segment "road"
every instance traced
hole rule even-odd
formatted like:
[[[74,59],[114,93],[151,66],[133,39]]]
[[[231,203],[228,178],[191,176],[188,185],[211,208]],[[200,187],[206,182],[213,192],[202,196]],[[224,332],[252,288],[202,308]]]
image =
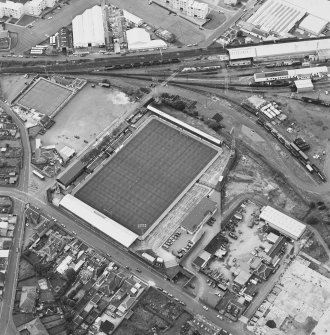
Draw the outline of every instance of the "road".
[[[5,289],[3,294],[3,298],[0,309],[0,328],[5,330],[2,334],[16,334],[16,330],[13,324],[11,314],[13,306],[16,289],[18,269],[19,269],[20,252],[16,253],[16,248],[21,249],[24,232],[24,217],[23,213],[27,196],[23,196],[19,201],[15,201],[15,205],[14,209],[15,213],[19,213],[19,219],[15,231],[12,250],[9,257],[5,283]],[[22,123],[19,121],[17,117],[4,102],[0,101],[0,106],[11,116],[18,126],[20,131],[23,149],[23,166],[20,177],[19,186],[16,192],[13,188],[10,192],[14,197],[17,192],[27,192],[29,184],[30,164],[31,157],[30,150],[30,146],[26,130]],[[9,188],[0,187],[0,194],[6,194]]]

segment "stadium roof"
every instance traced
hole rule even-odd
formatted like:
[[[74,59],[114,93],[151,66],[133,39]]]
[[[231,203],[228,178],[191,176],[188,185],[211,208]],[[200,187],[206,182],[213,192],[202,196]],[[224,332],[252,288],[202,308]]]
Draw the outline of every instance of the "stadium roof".
[[[263,208],[259,217],[261,219],[268,223],[273,228],[278,230],[284,234],[295,239],[299,239],[305,230],[306,229],[306,225],[293,218],[281,212],[270,206],[267,206]]]
[[[283,37],[288,35],[288,33],[293,27],[297,21],[298,21],[305,15],[306,11],[285,1],[279,0],[268,0],[246,21],[252,24],[257,27],[266,32],[274,32],[278,34]]]
[[[71,195],[66,195],[60,202],[60,206],[61,206],[82,219],[104,233],[124,246],[128,248],[137,238],[139,236],[113,220],[107,217],[101,213]]]
[[[236,48],[228,48],[229,53],[231,61],[232,60],[250,58],[256,58],[271,57],[287,55],[294,54],[305,54],[314,53],[320,50],[330,49],[330,38],[323,38],[318,39],[313,39],[301,41],[288,42],[282,43],[284,42],[265,44],[261,44],[253,46],[240,47]]]
[[[305,31],[317,36],[318,35],[323,31],[326,26],[328,22],[318,17],[311,15],[309,15],[305,17],[301,23],[300,22],[299,28]]]
[[[103,21],[102,10],[100,6],[95,6],[91,8],[84,11],[84,13],[75,17],[72,22],[73,34],[73,41],[74,47],[83,47],[105,45],[105,34],[103,25]]]
[[[128,49],[132,50],[145,49],[167,48],[167,44],[163,41],[159,39],[155,40],[151,40],[150,38],[150,34],[142,28],[132,28],[134,29],[127,30],[126,33],[127,41],[128,45]]]
[[[208,214],[211,214],[216,211],[217,207],[217,204],[213,201],[206,197],[201,200],[185,218],[181,223],[181,227],[192,233],[197,229],[197,228],[203,221]]]

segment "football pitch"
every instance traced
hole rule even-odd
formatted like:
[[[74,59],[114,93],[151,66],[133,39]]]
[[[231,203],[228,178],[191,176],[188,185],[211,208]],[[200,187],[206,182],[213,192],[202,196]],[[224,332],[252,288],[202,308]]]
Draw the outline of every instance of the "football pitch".
[[[73,195],[77,198],[139,235],[143,234],[193,181],[218,153],[217,149],[157,119],[151,119],[119,152],[114,155],[104,167],[93,176]]]
[[[72,91],[55,83],[53,83],[41,77],[31,88],[16,101],[17,103],[22,105],[31,109],[35,109],[36,111],[47,115],[51,115],[72,93]]]

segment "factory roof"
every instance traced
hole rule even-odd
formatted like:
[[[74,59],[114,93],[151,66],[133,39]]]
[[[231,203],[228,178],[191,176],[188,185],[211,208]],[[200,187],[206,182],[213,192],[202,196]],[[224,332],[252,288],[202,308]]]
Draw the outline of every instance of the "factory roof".
[[[299,28],[306,31],[307,32],[312,33],[312,34],[317,36],[318,35],[323,31],[326,26],[328,22],[328,21],[325,20],[320,18],[313,15],[309,15],[305,17],[301,23],[300,22]]]
[[[231,61],[232,60],[250,58],[255,58],[272,57],[295,54],[306,54],[313,53],[326,49],[330,49],[330,38],[320,38],[316,39],[302,40],[280,42],[268,43],[266,44],[264,43],[251,46],[239,47],[228,48],[229,53]]]
[[[300,8],[285,1],[281,0],[268,0],[246,21],[252,24],[257,27],[266,32],[274,32],[278,34],[283,37],[288,36],[288,32],[292,29],[296,22],[300,20],[304,16],[306,12],[303,8]]]
[[[150,34],[142,28],[132,28],[134,29],[127,30],[126,35],[127,37],[128,49],[133,50],[146,49],[150,49],[167,48],[167,44],[163,41],[159,39],[153,40],[151,40],[150,35]]]
[[[270,206],[265,206],[262,210],[260,215],[260,219],[264,220],[266,222],[272,227],[287,235],[296,239],[300,238],[306,228],[305,224],[304,224],[297,220],[281,212]]]
[[[72,22],[73,35],[73,39],[74,47],[84,47],[102,45],[105,43],[105,34],[103,24],[103,19],[102,10],[100,6],[95,6],[91,8],[86,10],[82,14],[75,17]]]

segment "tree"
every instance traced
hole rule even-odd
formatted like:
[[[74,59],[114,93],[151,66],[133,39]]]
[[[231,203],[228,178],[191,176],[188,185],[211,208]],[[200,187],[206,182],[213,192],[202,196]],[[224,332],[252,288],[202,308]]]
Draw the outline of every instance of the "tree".
[[[76,271],[72,268],[71,268],[67,269],[67,270],[65,274],[68,279],[69,282],[72,283],[74,282],[77,276],[77,275]]]
[[[307,223],[311,225],[315,225],[319,223],[319,219],[316,217],[312,216],[307,219]]]

